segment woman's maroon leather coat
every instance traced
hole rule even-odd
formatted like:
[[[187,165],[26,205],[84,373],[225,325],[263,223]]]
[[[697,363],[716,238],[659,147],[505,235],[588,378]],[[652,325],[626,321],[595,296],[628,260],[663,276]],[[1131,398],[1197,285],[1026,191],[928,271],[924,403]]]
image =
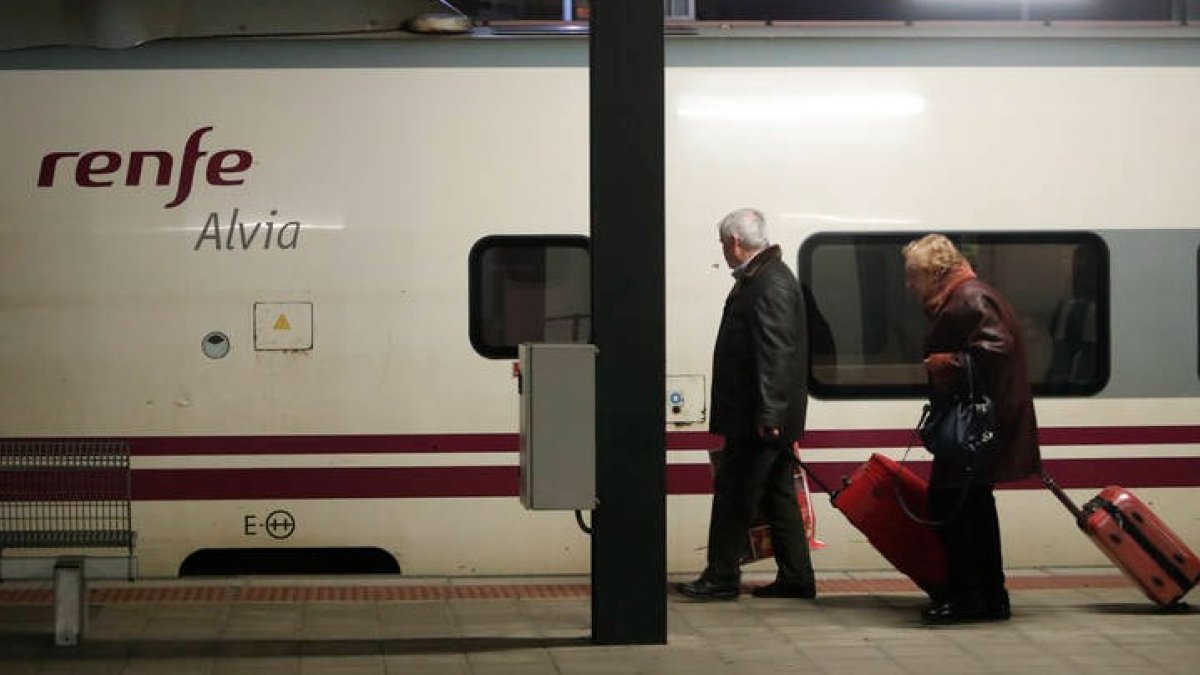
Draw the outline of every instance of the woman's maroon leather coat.
[[[1016,480],[1040,473],[1040,453],[1035,415],[1029,383],[1026,351],[1013,310],[997,291],[978,279],[972,277],[952,289],[942,305],[933,311],[925,341],[925,354],[969,352],[986,390],[992,397],[996,407],[998,432],[998,449],[993,463],[977,472],[975,481],[991,483]],[[961,481],[961,468],[942,460],[935,460],[931,479],[934,484],[953,484]],[[951,379],[958,387],[965,387],[965,372],[961,357],[955,357]]]

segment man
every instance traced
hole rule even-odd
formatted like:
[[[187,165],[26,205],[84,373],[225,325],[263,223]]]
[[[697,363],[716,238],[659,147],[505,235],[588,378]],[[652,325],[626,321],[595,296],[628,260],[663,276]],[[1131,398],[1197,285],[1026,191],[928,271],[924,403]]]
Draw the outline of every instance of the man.
[[[807,357],[804,303],[797,280],[783,261],[779,246],[769,246],[764,217],[757,209],[741,209],[728,214],[718,225],[723,253],[736,281],[726,300],[714,351],[710,432],[724,437],[724,448],[718,453],[708,540],[707,567],[697,581],[679,584],[676,589],[684,596],[700,600],[728,600],[738,597],[740,576],[739,560],[746,547],[749,526],[760,507],[770,528],[778,572],[774,583],[754,589],[753,596],[815,598],[815,581],[794,485],[792,443],[803,434],[807,399],[806,381]]]

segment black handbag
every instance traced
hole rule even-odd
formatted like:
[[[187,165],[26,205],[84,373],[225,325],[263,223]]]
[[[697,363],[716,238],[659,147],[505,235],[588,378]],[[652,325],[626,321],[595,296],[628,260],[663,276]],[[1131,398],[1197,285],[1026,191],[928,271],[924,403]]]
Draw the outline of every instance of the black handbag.
[[[963,351],[961,358],[966,370],[966,391],[959,391],[949,396],[934,398],[925,407],[917,430],[926,449],[938,459],[948,460],[961,466],[968,473],[989,464],[997,447],[997,429],[995,407],[992,399],[985,392],[976,374],[970,354]]]

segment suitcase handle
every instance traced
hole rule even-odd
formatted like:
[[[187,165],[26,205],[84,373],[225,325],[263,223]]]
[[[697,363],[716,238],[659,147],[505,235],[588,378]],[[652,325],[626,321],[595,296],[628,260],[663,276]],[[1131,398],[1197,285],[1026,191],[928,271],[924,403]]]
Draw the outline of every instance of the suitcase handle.
[[[1077,526],[1086,533],[1087,529],[1086,523],[1087,517],[1084,513],[1057,484],[1054,480],[1047,472],[1043,471],[1041,475],[1042,482],[1067,509],[1072,514],[1075,519]]]
[[[794,441],[792,447],[792,457],[796,462],[804,471],[807,478],[811,478],[820,488],[826,492],[830,499],[832,504],[842,489],[835,490],[831,490],[820,477],[815,474],[805,463],[800,456],[800,446],[799,441]],[[843,489],[848,483],[848,479],[843,475]]]
[[[815,474],[799,457],[794,455],[796,461],[799,465],[804,470],[807,477],[812,479],[819,487],[827,493],[832,503],[841,491],[841,489],[835,490],[831,490],[820,477]],[[842,481],[846,481],[845,476]]]

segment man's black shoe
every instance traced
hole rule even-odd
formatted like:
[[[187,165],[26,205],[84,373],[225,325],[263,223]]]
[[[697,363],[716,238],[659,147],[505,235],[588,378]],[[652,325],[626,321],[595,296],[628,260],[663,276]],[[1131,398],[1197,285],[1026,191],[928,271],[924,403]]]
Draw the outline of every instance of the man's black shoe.
[[[816,597],[816,590],[815,586],[787,583],[776,581],[769,584],[752,589],[752,596],[760,598],[793,598],[812,599]]]
[[[683,596],[696,600],[732,600],[738,598],[740,588],[736,585],[727,585],[717,584],[702,578],[693,582],[681,583],[677,584],[676,589]]]

